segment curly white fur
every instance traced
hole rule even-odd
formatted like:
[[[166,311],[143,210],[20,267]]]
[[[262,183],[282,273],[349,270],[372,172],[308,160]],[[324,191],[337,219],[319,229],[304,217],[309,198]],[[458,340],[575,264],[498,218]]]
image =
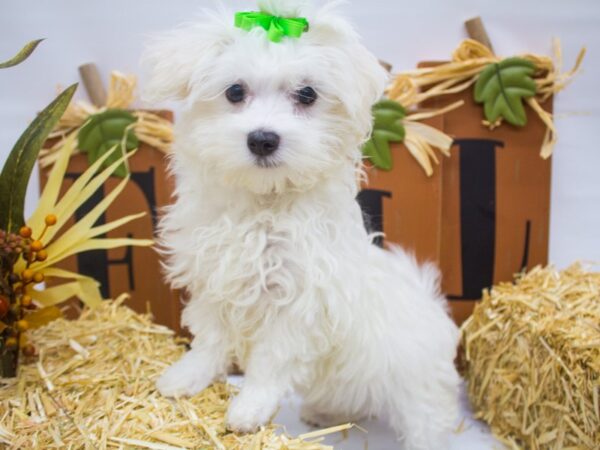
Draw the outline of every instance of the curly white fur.
[[[398,247],[386,252],[374,246],[364,228],[361,213],[355,199],[361,164],[360,145],[371,130],[370,107],[382,93],[387,75],[347,23],[328,6],[312,12],[302,1],[263,1],[262,9],[276,15],[304,15],[310,21],[310,30],[299,38],[272,44],[259,27],[248,32],[233,27],[233,13],[224,11],[204,15],[200,23],[187,25],[153,40],[144,59],[150,70],[146,96],[153,100],[180,99],[188,102],[184,114],[178,120],[172,169],[176,177],[176,203],[168,208],[161,224],[160,236],[166,257],[166,273],[173,287],[186,290],[189,298],[182,319],[194,336],[191,350],[160,377],[157,386],[164,395],[193,395],[224,374],[233,361],[245,370],[245,384],[228,411],[229,427],[248,432],[268,421],[285,393],[295,390],[305,397],[304,419],[323,425],[384,414],[401,439],[410,449],[440,449],[456,417],[459,378],[453,364],[458,336],[438,287],[438,271],[431,265],[420,266]],[[272,167],[260,167],[246,145],[248,133],[261,127],[280,134],[282,143],[272,158]],[[315,89],[319,97],[311,107],[295,104],[294,90],[309,85]],[[249,94],[242,104],[229,104],[223,92],[234,83],[243,83]]]

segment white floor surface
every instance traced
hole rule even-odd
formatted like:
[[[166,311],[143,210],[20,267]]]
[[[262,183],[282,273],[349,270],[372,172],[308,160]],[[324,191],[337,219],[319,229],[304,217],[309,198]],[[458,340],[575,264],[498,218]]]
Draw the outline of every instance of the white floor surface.
[[[344,436],[341,432],[326,437],[324,442],[334,446],[336,450],[401,450],[400,445],[383,419],[361,422],[357,424],[367,432],[356,429],[351,430]],[[456,425],[461,431],[455,432],[450,438],[448,450],[499,450],[503,448],[502,444],[492,436],[486,424],[473,419],[463,386],[461,394],[461,416]],[[300,420],[299,415],[301,400],[296,395],[286,399],[275,419],[274,422],[284,426],[290,436],[295,436],[315,430]],[[229,381],[238,386],[243,383],[243,377],[230,377]]]

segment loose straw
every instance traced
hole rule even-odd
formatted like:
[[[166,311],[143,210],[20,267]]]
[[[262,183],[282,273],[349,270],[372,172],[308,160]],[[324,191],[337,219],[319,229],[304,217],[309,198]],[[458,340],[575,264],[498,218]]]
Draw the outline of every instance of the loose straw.
[[[269,424],[254,434],[237,434],[226,430],[225,415],[230,401],[237,389],[221,382],[191,398],[174,400],[162,397],[155,387],[155,381],[162,371],[183,354],[185,341],[175,337],[173,332],[166,327],[153,323],[150,316],[138,314],[123,305],[128,296],[124,295],[115,301],[106,301],[93,310],[85,309],[77,321],[58,319],[44,327],[28,331],[29,337],[39,350],[37,361],[31,358],[23,361],[17,379],[0,379],[0,447],[12,450],[59,448],[85,448],[99,450],[114,448],[132,448],[166,450],[181,449],[213,449],[244,450],[258,448],[265,450],[327,450],[333,448],[318,442],[322,437],[352,427],[347,424],[293,438],[284,433],[279,426]]]

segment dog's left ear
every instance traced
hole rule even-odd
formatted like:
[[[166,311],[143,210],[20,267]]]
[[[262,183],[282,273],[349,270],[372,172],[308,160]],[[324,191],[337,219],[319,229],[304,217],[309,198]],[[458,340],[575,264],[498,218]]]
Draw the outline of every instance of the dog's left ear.
[[[159,102],[167,100],[183,100],[192,94],[199,94],[203,87],[216,58],[220,55],[226,45],[231,39],[231,28],[229,24],[224,25],[221,18],[215,15],[200,23],[184,25],[172,31],[154,36],[147,45],[142,58],[142,65],[149,77],[144,82],[143,99],[151,103]]]
[[[327,42],[331,52],[329,60],[331,64],[329,68],[332,77],[335,81],[335,91],[348,113],[352,118],[359,133],[365,138],[370,133],[372,120],[371,107],[381,98],[390,74],[384,69],[377,59],[361,42],[359,37],[348,22],[332,13],[335,3],[331,9],[327,7],[316,14],[316,19],[310,32],[315,43]]]
[[[369,51],[357,40],[347,47],[346,54],[349,61],[348,68],[348,76],[346,82],[345,92],[341,94],[342,100],[351,116],[355,118],[356,124],[360,127],[366,136],[370,133],[372,124],[372,114],[371,109],[374,104],[381,99],[386,85],[389,78],[389,72],[383,67],[375,56]]]

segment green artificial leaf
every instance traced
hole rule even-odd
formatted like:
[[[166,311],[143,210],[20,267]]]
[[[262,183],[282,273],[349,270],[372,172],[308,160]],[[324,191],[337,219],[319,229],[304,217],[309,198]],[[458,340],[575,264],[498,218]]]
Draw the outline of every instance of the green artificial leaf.
[[[8,68],[15,66],[19,64],[29,57],[38,45],[44,39],[40,39],[29,42],[25,45],[15,56],[8,60],[0,63],[0,69]]]
[[[0,228],[15,233],[24,223],[24,204],[27,185],[35,162],[41,149],[49,134],[54,128],[70,102],[78,84],[73,84],[65,90],[38,115],[19,138],[8,157],[0,174]]]
[[[369,140],[364,144],[362,149],[363,153],[371,162],[376,167],[383,170],[391,170],[392,166],[392,161],[389,142],[403,142],[405,135],[405,130],[401,121],[406,115],[405,109],[397,102],[385,99],[380,101],[374,105],[372,109],[373,119],[373,129]]]
[[[522,99],[531,97],[536,94],[536,85],[531,76],[536,69],[532,62],[522,58],[513,57],[505,59],[501,62],[488,65],[481,73],[475,85],[474,92],[475,102],[484,103],[484,111],[486,119],[490,122],[495,122],[501,117],[511,124],[518,126],[524,126],[528,122]]]
[[[103,167],[107,167],[120,158],[125,151],[129,152],[138,147],[139,143],[138,139],[133,130],[131,125],[137,121],[136,117],[128,111],[119,109],[107,109],[105,111],[92,115],[78,133],[78,139],[80,151],[87,153],[89,162],[91,164],[116,145],[120,146],[123,151],[116,151],[103,163]],[[124,177],[128,174],[128,170],[124,162],[115,170],[114,175]]]

